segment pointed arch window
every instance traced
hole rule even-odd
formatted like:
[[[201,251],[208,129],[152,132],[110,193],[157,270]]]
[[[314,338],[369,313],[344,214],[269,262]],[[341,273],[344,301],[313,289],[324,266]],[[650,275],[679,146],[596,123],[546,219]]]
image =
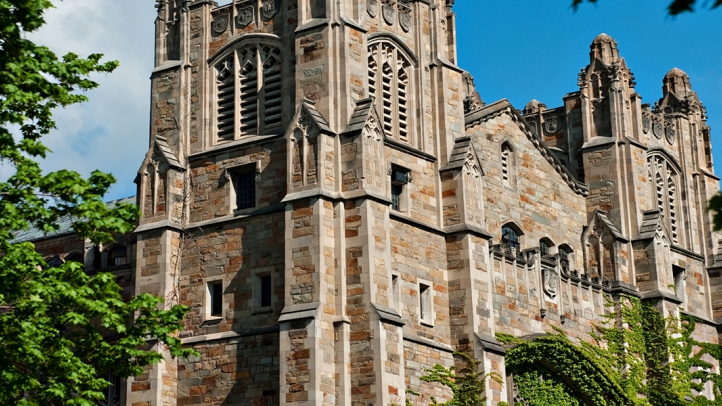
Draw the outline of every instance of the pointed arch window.
[[[653,193],[656,205],[660,212],[660,217],[669,230],[672,241],[677,244],[681,243],[680,217],[678,189],[678,174],[672,165],[664,156],[655,154],[650,156],[648,160],[648,166],[649,176],[653,185]]]
[[[368,73],[369,79],[368,84],[369,96],[375,97],[377,109],[382,116],[384,133],[391,138],[411,143],[411,127],[409,121],[409,115],[411,110],[411,101],[409,93],[411,86],[411,70],[412,66],[408,58],[391,43],[382,41],[370,45],[368,51]]]
[[[540,254],[543,256],[548,256],[552,255],[552,248],[554,244],[550,239],[546,238],[542,238],[539,242],[540,246]]]
[[[215,64],[215,75],[216,97],[215,105],[217,138],[219,141],[236,139],[246,135],[266,134],[281,130],[282,96],[282,79],[281,52],[279,48],[265,44],[248,44],[236,50]]]
[[[512,188],[516,187],[516,157],[515,152],[512,146],[509,142],[504,142],[501,147],[501,170],[502,180],[504,184]]]
[[[521,246],[520,236],[522,235],[521,231],[515,226],[512,224],[507,224],[502,227],[502,232],[501,239],[502,245],[506,251],[510,251],[513,249],[518,252],[520,250]]]

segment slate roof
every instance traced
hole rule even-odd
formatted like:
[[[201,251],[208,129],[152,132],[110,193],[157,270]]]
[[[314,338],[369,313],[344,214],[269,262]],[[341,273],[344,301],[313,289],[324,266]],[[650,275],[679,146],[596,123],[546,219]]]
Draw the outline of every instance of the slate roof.
[[[12,241],[13,243],[33,241],[75,233],[71,225],[78,220],[73,217],[68,216],[58,219],[57,224],[60,226],[58,230],[48,233],[34,227],[27,230],[21,231],[16,234],[16,238]],[[109,208],[113,208],[120,203],[124,203],[137,204],[136,195],[124,198],[106,202],[106,204]]]
[[[167,141],[164,137],[156,136],[155,140],[156,144],[170,166],[173,167],[183,169],[183,167],[177,158],[168,145]]]
[[[607,216],[605,211],[597,209],[595,211],[597,216],[604,224],[609,230],[616,239],[621,240],[625,242],[630,241],[625,237],[624,237],[620,230],[611,222]]]
[[[455,140],[454,148],[453,148],[447,165],[441,169],[443,171],[453,169],[457,169],[463,167],[467,159],[468,154],[471,152],[474,156],[481,171],[484,172],[473,148],[471,137],[460,137]]]
[[[322,115],[314,106],[315,103],[308,99],[304,99],[302,103],[311,118],[315,123],[318,127],[320,131],[325,133],[334,134],[330,127],[328,123]]]
[[[373,98],[367,98],[358,101],[355,109],[350,119],[348,127],[341,133],[345,133],[343,134],[356,132],[362,130],[368,116],[374,108]]]
[[[647,239],[654,238],[658,229],[660,221],[660,214],[659,210],[653,210],[649,211],[643,211],[643,220],[639,232],[639,236],[635,239]]]

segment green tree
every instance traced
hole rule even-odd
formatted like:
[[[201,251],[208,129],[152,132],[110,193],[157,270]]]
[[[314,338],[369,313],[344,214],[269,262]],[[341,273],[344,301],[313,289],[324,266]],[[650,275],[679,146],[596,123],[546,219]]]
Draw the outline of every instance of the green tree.
[[[166,311],[161,309],[162,299],[143,294],[126,303],[121,300],[121,290],[110,273],[89,277],[79,263],[70,262],[50,269],[31,243],[13,243],[15,233],[33,226],[46,231],[56,230],[59,217],[75,218],[74,229],[79,235],[96,243],[110,242],[114,234],[130,232],[139,213],[136,206],[122,204],[110,209],[101,199],[115,180],[111,175],[95,171],[87,179],[68,169],[44,174],[37,161],[51,151],[40,142],[55,126],[52,116],[53,109],[87,101],[83,92],[97,87],[90,74],[111,72],[118,66],[118,62],[101,62],[102,55],[96,54],[83,58],[71,53],[59,58],[46,47],[36,44],[25,38],[44,24],[43,12],[54,5],[48,0],[0,0],[0,159],[11,175],[0,187],[0,405],[96,405],[109,383],[100,377],[109,372],[125,377],[141,374],[145,366],[161,361],[162,355],[150,349],[153,339],[165,345],[173,356],[188,356],[192,351],[182,348],[174,333],[180,328],[187,309],[178,305]],[[12,128],[19,129],[17,137],[10,132]]]
[[[687,12],[693,12],[697,3],[697,0],[672,0],[667,8],[668,12],[671,16],[675,16]],[[711,6],[711,10],[722,6],[722,0],[714,0]],[[572,6],[576,9],[582,4],[585,0],[577,0],[573,0]],[[711,2],[707,1],[703,1],[703,7],[708,5]],[[596,3],[598,0],[587,0],[585,1],[592,3]]]
[[[722,193],[719,193],[713,197],[710,201],[708,208],[713,214],[713,227],[716,232],[722,230]]]

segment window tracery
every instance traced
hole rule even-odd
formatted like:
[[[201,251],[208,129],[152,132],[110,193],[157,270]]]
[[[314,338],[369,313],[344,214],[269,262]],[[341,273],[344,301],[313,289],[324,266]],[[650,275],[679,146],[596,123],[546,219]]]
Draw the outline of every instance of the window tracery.
[[[516,166],[514,149],[512,147],[509,142],[503,142],[501,149],[501,153],[502,179],[505,184],[511,187],[515,187],[515,176]]]
[[[369,95],[375,97],[378,110],[381,114],[383,121],[383,130],[388,137],[411,143],[411,128],[409,124],[409,113],[411,109],[411,101],[409,95],[411,80],[410,76],[411,64],[404,54],[399,51],[394,45],[389,42],[380,41],[369,46],[368,72],[369,78],[368,85]]]
[[[648,164],[649,177],[653,180],[653,193],[656,198],[656,205],[660,212],[660,217],[663,223],[667,226],[671,238],[674,243],[680,243],[681,237],[679,223],[678,194],[678,186],[677,188],[678,177],[676,172],[670,162],[661,155],[653,155],[649,157]]]
[[[215,65],[216,77],[216,123],[218,140],[232,140],[244,135],[265,134],[281,128],[282,99],[282,83],[281,52],[279,48],[265,44],[247,44],[233,52]]]

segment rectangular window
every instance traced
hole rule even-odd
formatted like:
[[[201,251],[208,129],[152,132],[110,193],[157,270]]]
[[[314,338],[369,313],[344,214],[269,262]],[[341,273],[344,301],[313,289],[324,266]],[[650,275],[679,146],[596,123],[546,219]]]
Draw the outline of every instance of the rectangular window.
[[[419,305],[419,310],[421,321],[431,325],[432,321],[432,293],[431,286],[421,283],[419,286],[419,296],[420,300]]]
[[[391,189],[392,205],[392,209],[398,211],[400,210],[400,201],[403,190],[403,186],[401,185],[396,184],[392,184]]]
[[[686,278],[687,274],[685,268],[673,265],[673,271],[674,285],[676,296],[684,303],[686,300]]]
[[[253,282],[253,298],[252,303],[254,307],[254,312],[259,313],[257,312],[263,313],[272,311],[273,301],[273,283],[272,270],[268,269],[258,269],[254,271]]]
[[[254,168],[248,168],[241,172],[237,172],[235,175],[235,180],[236,210],[241,210],[255,207],[256,203],[256,190],[255,173]]]
[[[400,306],[400,305],[399,276],[397,275],[392,275],[391,283],[392,297],[393,303],[392,307],[398,310]]]
[[[270,307],[272,304],[272,280],[271,275],[260,276],[261,292],[261,297],[260,299],[261,307]]]
[[[406,198],[405,187],[409,182],[410,178],[409,174],[409,170],[394,166],[393,165],[391,175],[391,191],[392,209],[398,211],[406,210]]]
[[[209,314],[212,317],[222,317],[223,307],[223,302],[222,281],[217,281],[215,282],[208,282],[208,290],[209,298],[208,296]]]

